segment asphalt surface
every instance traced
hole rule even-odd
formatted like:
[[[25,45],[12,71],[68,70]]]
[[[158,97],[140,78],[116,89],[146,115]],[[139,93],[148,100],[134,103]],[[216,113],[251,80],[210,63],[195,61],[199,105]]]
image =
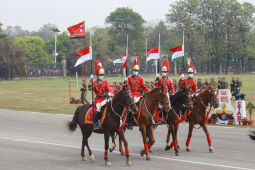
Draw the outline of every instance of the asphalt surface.
[[[72,120],[72,115],[51,114],[31,112],[0,110],[0,170],[20,170],[24,169],[29,170],[50,170],[107,169],[172,169],[181,170],[186,169],[190,170],[195,169],[255,169],[255,141],[250,140],[248,136],[250,128],[230,128],[214,126],[209,126],[214,149],[214,153],[209,153],[206,137],[202,129],[194,129],[190,147],[192,152],[185,152],[185,145],[188,129],[188,124],[181,124],[178,137],[181,146],[180,151],[180,156],[175,156],[174,151],[164,151],[167,130],[166,126],[158,127],[155,132],[156,143],[153,147],[153,152],[151,155],[151,161],[146,161],[145,157],[141,157],[139,154],[143,146],[141,135],[137,127],[132,131],[127,131],[126,136],[128,141],[132,164],[131,166],[127,166],[125,162],[125,157],[119,155],[118,146],[115,152],[109,154],[109,158],[113,165],[107,168],[104,164],[104,140],[103,135],[94,134],[90,137],[89,142],[96,160],[95,164],[89,161],[82,161],[80,156],[81,138],[81,134],[79,128],[73,133],[69,132],[65,125],[66,121]],[[86,149],[86,157],[88,153]]]

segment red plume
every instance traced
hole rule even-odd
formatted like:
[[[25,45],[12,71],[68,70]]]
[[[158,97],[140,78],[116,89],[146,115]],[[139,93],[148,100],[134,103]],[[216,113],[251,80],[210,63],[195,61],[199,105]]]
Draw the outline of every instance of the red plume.
[[[100,68],[103,68],[102,64],[99,60],[95,60],[94,63],[94,70],[96,75],[100,74],[99,73]]]
[[[163,69],[164,65],[166,67],[168,72],[170,72],[170,67],[168,59],[166,59],[168,58],[164,59],[162,66]]]
[[[140,63],[139,56],[136,56],[134,59],[132,66],[133,69],[135,65],[139,65],[139,71],[140,69]]]

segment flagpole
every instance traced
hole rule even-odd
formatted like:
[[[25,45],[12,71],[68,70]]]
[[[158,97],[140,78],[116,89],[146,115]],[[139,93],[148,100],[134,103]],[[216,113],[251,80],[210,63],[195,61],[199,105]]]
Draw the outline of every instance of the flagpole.
[[[93,120],[95,120],[94,107],[94,93],[93,82],[93,78],[91,79],[91,83],[92,87],[91,85],[92,89],[92,106],[93,116]],[[92,47],[92,37],[90,32],[90,45],[91,59],[91,75],[93,75],[93,62]]]
[[[84,78],[86,84],[86,60],[84,63]],[[86,48],[86,41],[85,30],[84,33],[84,48]],[[84,23],[84,25],[85,25],[85,24]]]
[[[145,54],[146,66],[145,67],[146,69],[145,69],[147,73],[147,49],[148,49],[147,46],[147,36],[146,38],[146,50]]]
[[[127,42],[126,55],[128,61],[128,34],[127,36]],[[128,77],[128,64],[125,69],[126,69],[126,77]]]
[[[158,65],[158,72],[160,75],[160,32],[159,34],[159,39],[158,50],[159,54]]]
[[[182,61],[183,73],[185,72],[184,65],[184,29],[183,32],[183,60]]]

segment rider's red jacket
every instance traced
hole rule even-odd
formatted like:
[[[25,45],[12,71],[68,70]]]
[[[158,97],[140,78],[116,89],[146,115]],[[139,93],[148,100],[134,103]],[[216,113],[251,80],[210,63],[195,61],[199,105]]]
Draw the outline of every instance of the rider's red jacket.
[[[189,78],[185,80],[185,86],[187,90],[188,88],[191,92],[196,93],[198,92],[197,81],[197,80],[193,78]]]
[[[173,92],[174,94],[175,90],[173,84],[173,82],[169,79],[166,77],[162,77],[161,80],[160,78],[158,82],[157,79],[154,83],[155,86],[158,87],[162,85],[163,83],[163,85],[166,84],[168,88],[169,92],[170,90],[172,94]]]
[[[141,97],[142,96],[141,91],[141,90],[146,91],[148,90],[148,88],[144,83],[144,81],[142,77],[138,76],[129,76],[127,82],[128,85],[130,85],[131,91],[133,95],[137,97]]]
[[[96,97],[94,103],[95,104],[99,103],[106,99],[107,99],[107,98],[106,94],[110,92],[109,87],[109,85],[107,81],[106,80],[102,81],[98,80],[96,81],[94,81],[93,84],[93,89],[96,95]],[[92,87],[88,89],[91,91],[92,89]]]

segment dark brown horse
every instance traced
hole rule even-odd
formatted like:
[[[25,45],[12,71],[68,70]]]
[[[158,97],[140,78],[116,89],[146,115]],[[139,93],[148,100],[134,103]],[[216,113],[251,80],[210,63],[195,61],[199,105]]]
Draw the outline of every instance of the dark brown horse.
[[[111,163],[108,159],[109,138],[111,135],[112,139],[114,135],[117,132],[120,137],[123,141],[125,146],[126,159],[126,163],[131,166],[131,161],[129,155],[128,143],[127,142],[125,138],[123,130],[118,131],[118,127],[120,126],[120,120],[122,117],[123,112],[124,108],[131,109],[132,112],[137,112],[138,110],[136,105],[134,102],[134,98],[132,94],[131,93],[130,88],[129,86],[125,86],[113,97],[111,101],[106,104],[107,109],[106,114],[104,121],[102,125],[102,131],[94,131],[94,132],[98,133],[102,133],[104,134],[105,146],[105,154],[104,152],[105,165],[111,165]],[[87,160],[86,159],[84,151],[84,146],[85,144],[89,152],[90,158],[90,160],[94,163],[95,159],[90,148],[88,143],[88,139],[91,135],[93,131],[93,126],[92,124],[85,124],[84,122],[84,118],[87,112],[91,106],[89,104],[85,104],[85,105],[80,106],[76,109],[75,113],[71,122],[68,122],[68,126],[71,131],[75,130],[77,126],[77,124],[79,125],[83,136],[81,154],[83,160]]]
[[[191,94],[188,90],[184,89],[181,89],[175,93],[171,98],[171,103],[172,107],[169,112],[168,112],[166,117],[166,121],[168,125],[168,132],[166,140],[166,145],[165,149],[166,151],[174,147],[175,153],[177,155],[179,155],[179,151],[178,150],[179,148],[177,140],[177,133],[179,125],[180,122],[182,121],[180,117],[181,117],[181,113],[188,112],[192,110],[193,108],[193,102]],[[173,140],[171,144],[169,144],[170,136],[171,133],[172,135]],[[185,120],[185,119],[186,118],[182,119]]]
[[[189,128],[188,137],[186,141],[186,151],[190,151],[189,145],[191,138],[194,125],[199,124],[203,129],[207,137],[207,141],[209,146],[209,151],[212,152],[213,150],[212,144],[209,132],[207,128],[207,119],[209,112],[210,111],[206,112],[207,107],[210,106],[210,110],[211,108],[212,107],[217,108],[219,105],[217,93],[216,88],[216,86],[212,85],[208,85],[205,89],[200,92],[196,98],[196,100],[194,106],[194,107],[191,113],[188,117],[189,124]]]

